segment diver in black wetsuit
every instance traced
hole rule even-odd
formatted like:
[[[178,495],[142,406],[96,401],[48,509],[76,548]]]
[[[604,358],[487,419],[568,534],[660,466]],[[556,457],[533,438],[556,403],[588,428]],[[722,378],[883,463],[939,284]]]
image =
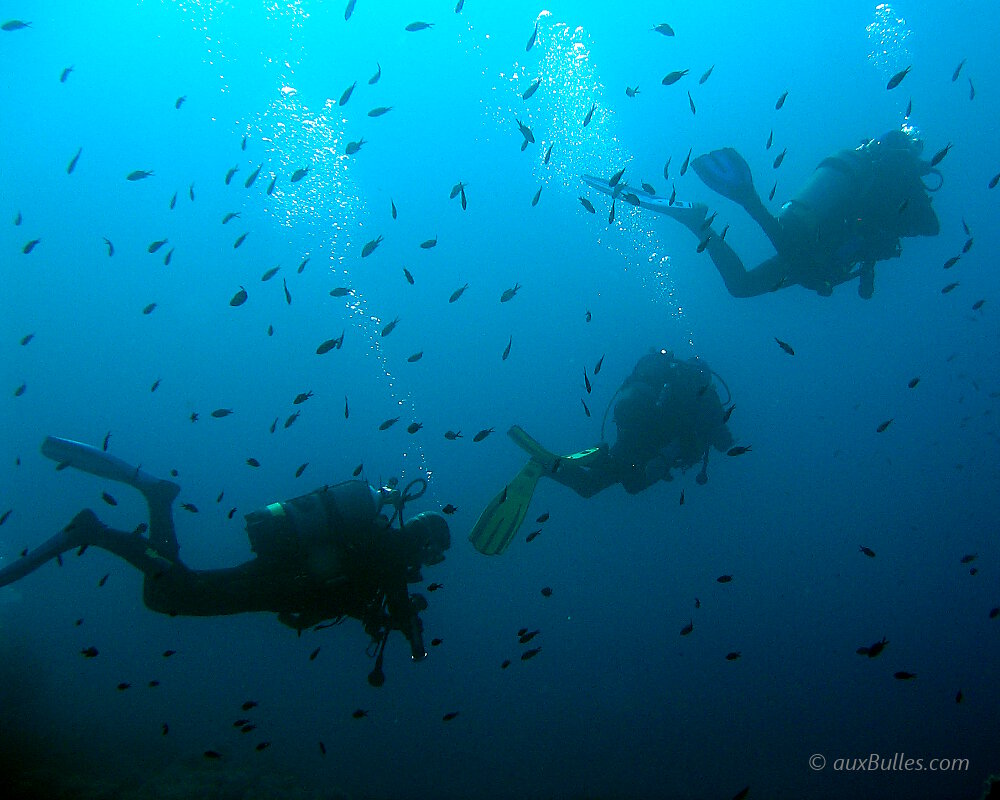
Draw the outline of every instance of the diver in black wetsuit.
[[[116,554],[144,573],[143,602],[151,610],[172,615],[210,616],[252,612],[276,612],[280,622],[301,631],[325,620],[340,622],[350,616],[361,621],[378,652],[369,683],[380,686],[384,680],[381,667],[384,648],[391,630],[400,630],[408,639],[415,662],[425,657],[419,613],[428,605],[421,595],[409,595],[407,584],[422,581],[421,567],[441,563],[451,540],[446,520],[434,513],[422,513],[403,524],[402,511],[406,502],[421,496],[427,484],[416,480],[402,491],[394,488],[374,489],[365,481],[348,481],[270,506],[245,516],[252,549],[257,557],[229,569],[191,570],[178,559],[178,545],[171,511],[180,487],[167,480],[160,480],[90,445],[47,437],[41,452],[61,464],[138,488],[145,497],[149,511],[148,537],[146,524],[130,533],[106,527],[89,508],[78,513],[64,529],[35,550],[0,570],[0,587],[10,584],[69,549],[96,546]],[[390,520],[379,512],[385,507],[394,507]],[[416,483],[424,483],[420,490],[409,492]]]
[[[940,227],[928,194],[941,186],[928,187],[923,180],[929,173],[941,178],[940,173],[920,158],[924,144],[909,130],[893,130],[852,150],[843,150],[821,162],[802,191],[782,207],[777,218],[768,212],[754,187],[751,172],[743,158],[733,148],[718,149],[695,159],[690,165],[708,187],[741,206],[765,233],[777,254],[749,271],[724,238],[711,227],[706,205],[673,201],[618,183],[612,188],[608,182],[585,174],[582,179],[595,189],[614,196],[624,196],[634,204],[674,218],[699,237],[699,250],[707,251],[732,297],[753,297],[791,285],[799,285],[823,295],[831,295],[834,286],[859,278],[858,295],[867,300],[874,294],[874,264],[901,255],[901,237],[936,236]]]

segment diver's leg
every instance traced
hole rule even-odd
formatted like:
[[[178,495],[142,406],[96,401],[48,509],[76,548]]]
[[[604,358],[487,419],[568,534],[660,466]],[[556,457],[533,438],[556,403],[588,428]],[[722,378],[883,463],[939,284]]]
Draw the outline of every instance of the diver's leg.
[[[788,271],[786,262],[779,256],[774,256],[751,270],[747,270],[734,250],[712,231],[708,231],[710,236],[706,249],[732,297],[743,298],[757,296],[780,288],[787,276]]]
[[[570,462],[560,461],[554,471],[545,471],[546,476],[569,488],[583,498],[588,499],[618,481],[608,468],[610,461],[602,459],[598,464],[585,467],[578,466]]]
[[[140,535],[107,528],[90,509],[85,509],[77,514],[65,528],[40,546],[6,567],[0,570],[0,587],[7,585],[34,571],[48,561],[69,550],[86,546],[95,546],[119,556],[148,576],[161,573],[170,564],[149,551],[149,542]]]
[[[172,560],[177,557],[179,549],[174,528],[171,507],[181,488],[173,482],[161,479],[142,471],[140,466],[133,466],[122,460],[94,447],[82,443],[55,437],[47,437],[40,448],[43,455],[62,464],[68,465],[97,476],[123,483],[139,490],[145,498],[149,513],[150,541],[161,554]]]

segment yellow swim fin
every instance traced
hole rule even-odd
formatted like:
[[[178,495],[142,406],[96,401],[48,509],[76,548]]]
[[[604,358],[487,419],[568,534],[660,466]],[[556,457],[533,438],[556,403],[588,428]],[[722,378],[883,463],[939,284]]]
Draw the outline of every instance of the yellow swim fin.
[[[470,540],[478,551],[486,555],[497,555],[503,553],[516,535],[526,515],[538,479],[544,474],[545,468],[539,461],[530,460],[517,474],[498,495],[494,497],[483,511],[469,536]]]
[[[517,474],[498,495],[493,498],[481,514],[469,537],[475,548],[484,555],[497,555],[504,552],[516,535],[527,513],[537,482],[542,475],[558,470],[559,461],[566,460],[584,464],[600,454],[600,448],[593,448],[567,456],[560,456],[550,452],[519,427],[515,425],[508,430],[508,435],[523,449],[531,455],[531,459]]]

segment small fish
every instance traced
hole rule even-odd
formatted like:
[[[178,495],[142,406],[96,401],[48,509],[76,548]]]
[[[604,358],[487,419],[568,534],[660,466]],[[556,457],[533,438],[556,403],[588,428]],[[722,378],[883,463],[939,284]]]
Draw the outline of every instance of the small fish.
[[[293,401],[293,405],[298,405],[305,402],[313,396],[313,392],[311,390],[304,393],[298,393]]]
[[[175,101],[175,110],[179,110],[183,104],[186,100],[186,96],[179,96]]]
[[[414,21],[405,26],[405,30],[409,32],[415,32],[428,29],[434,26],[434,23],[429,23],[421,21]]]
[[[165,266],[169,266],[172,259],[172,256],[174,252],[175,248],[171,248],[166,254],[163,262]]]
[[[266,191],[267,196],[271,196],[275,189],[277,177],[275,174],[272,178]]]
[[[261,741],[255,746],[255,750],[259,752],[264,750],[270,746],[270,741]]]
[[[142,312],[145,315],[149,315],[154,311],[157,306],[155,302],[147,304],[143,309]]]
[[[233,508],[231,508],[227,514],[227,518],[231,520],[234,516],[237,510],[234,506]]]
[[[145,179],[154,175],[153,170],[136,170],[129,173],[125,178],[129,181],[136,181]]]
[[[704,84],[712,74],[715,65],[714,64],[708,68],[702,75],[699,80],[699,85]]]
[[[22,223],[23,219],[22,215],[20,211],[18,211],[14,219],[14,225],[19,227]]]
[[[995,188],[1000,182],[1000,173],[996,173],[990,181],[987,188],[991,189]]]
[[[592,393],[592,386],[590,382],[586,372],[586,368],[584,367],[583,373],[585,384],[585,389],[588,394]]]
[[[775,182],[771,189],[769,193],[768,198],[769,201],[773,200],[776,190],[777,183]],[[728,224],[727,227],[728,229]]]
[[[108,257],[112,257],[114,255],[115,251],[114,247],[110,240],[105,237],[103,240],[106,245],[108,249]]]
[[[640,92],[638,84],[635,88],[626,86],[625,92],[627,97],[633,98]]]
[[[546,153],[543,159],[543,164],[547,165],[549,162],[553,146],[551,143],[549,147],[546,151]]]
[[[300,181],[310,172],[310,167],[303,167],[305,168],[300,168],[294,171],[290,179],[293,184]]]
[[[502,669],[506,669],[510,666],[510,662],[511,663],[509,659],[504,659],[501,664],[500,667]]]
[[[398,324],[401,318],[397,317],[382,328],[381,335],[383,337],[385,337],[392,333]]]
[[[517,293],[521,287],[520,284],[516,283],[515,286],[507,289],[501,294],[500,302],[503,303],[510,301]]]
[[[422,423],[416,422],[412,422],[407,428],[408,433],[413,434],[417,433],[423,426]]]
[[[102,498],[104,502],[111,506],[117,506],[118,504],[117,500],[113,496],[106,492],[102,492]]]
[[[593,205],[586,197],[580,196],[579,199],[580,202],[587,211],[592,214],[596,213],[595,207]]]
[[[162,654],[162,657],[166,658],[170,657],[176,653],[176,651],[171,649],[167,649],[169,650],[165,650]]]
[[[912,113],[912,97],[908,101],[904,116],[904,119],[909,119]]]
[[[243,286],[241,286],[239,291],[235,293],[229,302],[230,306],[235,307],[240,306],[246,302],[248,298],[248,294]]]
[[[725,657],[727,661],[731,661],[738,660],[741,656],[741,651],[734,651],[727,653],[726,657]]]
[[[390,200],[391,211],[391,215],[393,220],[397,219],[397,209],[395,205],[393,200]]]
[[[458,716],[459,712],[457,711],[451,711],[443,714],[442,720],[446,722],[453,720]]]
[[[429,250],[433,247],[437,247],[438,239],[437,235],[432,239],[427,239],[420,243],[420,250]]]
[[[650,30],[660,33],[665,36],[670,37],[675,36],[675,32],[669,24],[665,23],[661,23]]]
[[[974,242],[974,238],[969,237],[963,246],[962,251],[963,254],[968,253],[972,247]]]
[[[442,509],[442,513],[450,515],[456,513],[458,509],[457,507],[450,503],[447,503]]]
[[[946,146],[933,155],[930,161],[930,166],[933,167],[940,163],[948,153],[952,147],[952,143],[948,143]]]
[[[414,363],[420,360],[423,355],[423,351],[419,351],[413,354],[407,358],[407,363]]]
[[[253,708],[258,706],[258,701],[249,700],[244,702],[241,706],[242,710],[247,711]]]
[[[884,432],[890,425],[893,421],[894,418],[891,418],[881,423],[877,426],[876,431],[878,433]]]
[[[667,159],[664,165],[663,171],[663,175],[665,180],[669,180],[669,170],[672,159],[672,156]]]
[[[870,558],[875,558],[876,554],[871,548],[861,545],[863,546],[859,546],[859,551],[865,555]]]
[[[295,412],[287,417],[284,424],[285,429],[289,428],[297,419],[301,412],[300,410],[296,410]]]
[[[157,378],[151,386],[150,391],[151,393],[156,391],[159,386],[161,382],[161,379]]]
[[[312,661],[316,659],[319,653],[321,648],[317,647],[316,649],[312,651],[309,657],[309,660]]]
[[[383,431],[387,430],[395,424],[399,420],[399,416],[394,418],[390,418],[385,420],[378,426],[378,430]]]
[[[120,691],[124,691],[131,687],[131,684],[127,682],[122,682],[117,684],[116,688]]]
[[[323,756],[325,756],[327,751],[326,748],[325,744],[321,741],[318,742],[318,743],[320,751]]]
[[[685,500],[684,491],[682,488],[680,495],[679,501],[679,505],[684,505]]]
[[[593,373],[595,376],[600,373],[605,356],[603,353],[597,362],[593,370]]]
[[[214,750],[206,750],[203,754],[204,757],[211,760],[217,760],[222,758],[222,755],[218,752]]]
[[[585,322],[589,323],[592,319],[592,315],[589,309],[585,313]]]
[[[552,595],[553,591],[551,588],[546,586],[541,589],[540,592],[544,597],[549,597]]]
[[[773,128],[770,132],[765,145],[765,149],[770,149],[772,145],[773,141]]]
[[[946,294],[950,292],[959,286],[959,282],[952,282],[942,288],[941,291],[942,294]]]
[[[360,719],[368,717],[369,713],[367,710],[361,709],[360,708],[351,713],[354,719]]]
[[[286,300],[286,304],[291,305],[292,301],[292,298],[285,279],[283,279],[283,285],[284,295]]]
[[[242,138],[241,145],[241,151],[246,151],[247,147],[248,140],[248,136],[244,135]]]
[[[427,585],[427,592],[433,592],[443,588],[443,584],[436,582]]]
[[[955,701],[958,705],[962,702],[963,698],[963,694],[961,690],[957,690],[955,697]]]
[[[689,106],[692,114],[695,115],[696,113],[696,107],[690,92],[687,93],[689,102]]]
[[[361,463],[353,470],[352,475],[354,477],[358,477],[356,476],[360,475],[363,470],[363,463]]]
[[[525,539],[526,542],[529,542],[535,539],[539,535],[541,534],[541,528],[528,534]]]
[[[651,195],[655,195],[656,193],[655,187],[650,184],[646,182],[641,182],[641,185],[644,192]]]
[[[796,355],[795,354],[794,349],[787,343],[775,337],[775,341],[784,352],[792,356]]]
[[[787,152],[787,147],[781,151],[774,160],[773,164],[773,168],[775,169],[779,168]]]
[[[228,170],[225,179],[225,184],[230,186],[231,181],[234,176],[239,170],[239,165],[235,165]]]
[[[990,610],[988,615],[989,619],[996,619],[1000,614],[1000,607],[995,607]]]
[[[972,310],[980,310],[985,303],[985,299],[981,299],[977,301],[972,305]]]
[[[690,634],[693,630],[694,626],[693,625],[693,618],[690,622],[681,628],[680,633],[681,636],[686,636]]]
[[[963,556],[960,560],[960,564],[967,564],[973,562],[977,557],[976,552],[971,554],[967,554]]]
[[[232,409],[219,408],[210,413],[213,418],[223,418],[228,416],[234,413]]]
[[[245,182],[245,188],[249,189],[253,185],[257,178],[262,168],[262,164],[260,164],[250,175]]]
[[[345,21],[348,21],[353,13],[355,8],[356,0],[348,0],[344,15]]]
[[[366,140],[362,137],[360,140],[348,142],[345,149],[345,153],[348,155],[352,155],[357,153],[366,142]]]
[[[527,100],[536,92],[539,87],[541,82],[541,78],[536,78],[522,94],[522,99]]]
[[[732,456],[738,456],[751,451],[752,450],[751,446],[734,446],[727,451],[727,455]]]
[[[489,428],[480,430],[473,438],[473,442],[480,442],[489,436],[495,429],[491,427]]]
[[[905,671],[898,671],[894,673],[893,677],[899,680],[910,680],[914,679],[918,676],[913,673]]]
[[[199,513],[199,510],[194,504],[185,502],[181,504],[181,508],[191,513]]]
[[[521,655],[521,660],[524,661],[530,660],[530,659],[535,657],[541,651],[542,647],[536,647],[524,651]]]
[[[548,521],[549,517],[549,513],[547,510],[544,514],[539,514],[537,519],[534,521],[540,524]]]
[[[780,110],[784,105],[788,95],[787,89],[778,99],[775,104],[775,109]]]
[[[222,222],[223,225],[227,224],[230,221],[235,218],[240,218],[240,212],[229,212],[223,217]]]
[[[689,167],[690,159],[694,148],[690,148],[681,166],[680,171],[680,176],[684,176]]]
[[[349,288],[345,287],[338,287],[332,290],[328,293],[333,297],[341,297],[351,295],[353,294],[353,290]]]
[[[969,87],[969,99],[970,101],[974,100],[975,96],[975,90],[974,85],[971,78],[968,79]]]
[[[952,82],[956,82],[967,60],[966,58],[963,58],[957,66],[953,72],[952,78]]]
[[[469,286],[468,282],[464,285],[456,290],[450,295],[448,303],[453,303],[457,301],[463,294]]]
[[[592,119],[594,112],[596,108],[596,103],[597,102],[593,103],[591,108],[586,115],[583,122],[583,127],[588,126]]]
[[[448,430],[444,435],[445,438],[451,441],[457,440],[459,438],[463,438],[461,431],[454,431]]]
[[[910,71],[912,65],[911,65],[893,75],[888,82],[886,86],[887,90],[892,90],[898,86]]]
[[[348,399],[345,395],[344,414],[344,418],[347,419],[349,418],[349,410]],[[340,338],[343,339],[343,333]]]
[[[280,269],[280,266],[275,266],[265,271],[261,276],[260,280],[263,282],[269,281],[273,277],[275,276]]]
[[[87,658],[94,658],[98,656],[99,652],[97,648],[93,646],[91,646],[79,651],[83,656]]]
[[[410,285],[414,285],[414,279],[412,275],[407,268],[403,268],[403,272],[405,277],[407,281]]]
[[[98,585],[99,587],[103,587],[106,583],[109,577],[109,574],[105,574],[100,580],[99,578]]]
[[[376,118],[381,116],[387,113],[392,110],[392,107],[379,106],[372,109],[368,112],[368,117]]]
[[[503,350],[503,355],[499,357],[501,361],[506,361],[510,356],[510,347],[514,342],[514,337],[512,333],[511,335],[507,340],[507,346]]]
[[[361,257],[366,258],[374,252],[376,248],[380,245],[384,238],[384,237],[380,235],[374,239],[367,242],[362,249]]]
[[[528,40],[525,48],[526,52],[530,51],[534,45],[536,41],[538,32],[538,23],[536,22],[532,33]]]
[[[60,82],[65,83],[70,75],[74,70],[74,66],[70,66],[63,69],[60,76]]]
[[[193,190],[193,186],[194,184],[193,183],[189,185],[189,197],[192,202],[195,200],[195,194]]]
[[[236,239],[233,245],[233,249],[239,248],[246,238],[249,233],[243,233]]]
[[[82,147],[80,147],[69,163],[67,167],[67,174],[72,174],[76,167],[78,161],[82,152]]]
[[[22,253],[27,255],[31,253],[40,242],[42,240],[39,238],[30,241],[25,244],[22,249]]]
[[[581,403],[583,407],[585,414],[588,418],[591,417],[591,413],[589,408],[584,400],[581,397]]]
[[[435,638],[431,640],[431,645],[436,647],[441,645],[443,643],[443,639],[439,638]]]
[[[732,575],[725,574],[720,576],[715,580],[719,583],[727,583],[732,581]]]
[[[369,78],[368,83],[370,85],[374,85],[378,82],[381,77],[382,72],[380,64],[377,61],[377,69],[375,73]]]

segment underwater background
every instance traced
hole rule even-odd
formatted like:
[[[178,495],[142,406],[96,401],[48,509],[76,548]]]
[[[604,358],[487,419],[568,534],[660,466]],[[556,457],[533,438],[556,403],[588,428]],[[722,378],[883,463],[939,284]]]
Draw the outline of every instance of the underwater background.
[[[368,686],[367,636],[355,621],[298,637],[269,615],[171,619],[143,608],[140,574],[103,550],[49,564],[0,593],[0,779],[34,797],[709,798],[793,798],[976,798],[1000,763],[1000,655],[998,509],[998,202],[998,7],[992,2],[693,3],[521,2],[373,2],[219,2],[3,2],[0,17],[32,24],[0,32],[0,426],[1,565],[50,537],[86,506],[112,527],[130,530],[147,517],[139,493],[49,462],[38,451],[47,434],[88,442],[162,477],[174,477],[199,513],[175,512],[183,560],[194,568],[226,567],[250,558],[242,514],[350,477],[358,464],[371,482],[429,477],[429,490],[410,512],[455,506],[448,559],[423,575],[440,584],[423,616],[430,657],[415,665],[400,634],[389,638],[384,688]],[[847,283],[825,298],[797,287],[746,300],[732,299],[692,236],[669,219],[619,203],[609,225],[609,200],[580,183],[582,172],[647,181],[661,194],[709,204],[748,266],[772,254],[764,237],[739,209],[678,168],[686,156],[729,145],[742,152],[775,213],[825,156],[900,126],[909,102],[927,156],[952,143],[934,199],[941,235],[905,241],[902,258],[880,264],[870,302]],[[522,535],[502,557],[480,556],[465,538],[481,510],[526,458],[503,433],[517,423],[557,453],[596,445],[605,408],[639,357],[653,347],[704,358],[732,389],[734,438],[753,449],[737,459],[714,453],[703,487],[690,472],[631,497],[618,485],[587,501],[549,480],[539,484]],[[948,771],[893,769],[894,757],[968,759]],[[522,662],[517,631],[537,628],[538,656]],[[855,653],[885,636],[890,643],[877,659]],[[344,333],[343,347],[317,356],[317,345]],[[835,767],[875,754],[882,768]],[[531,127],[536,141],[523,149],[516,119]],[[543,511],[551,515],[534,541],[523,540]],[[905,82],[887,92],[888,77],[910,65]],[[660,78],[679,68],[691,73],[671,87]],[[468,205],[448,195],[462,181]],[[243,285],[247,303],[228,303]]]

